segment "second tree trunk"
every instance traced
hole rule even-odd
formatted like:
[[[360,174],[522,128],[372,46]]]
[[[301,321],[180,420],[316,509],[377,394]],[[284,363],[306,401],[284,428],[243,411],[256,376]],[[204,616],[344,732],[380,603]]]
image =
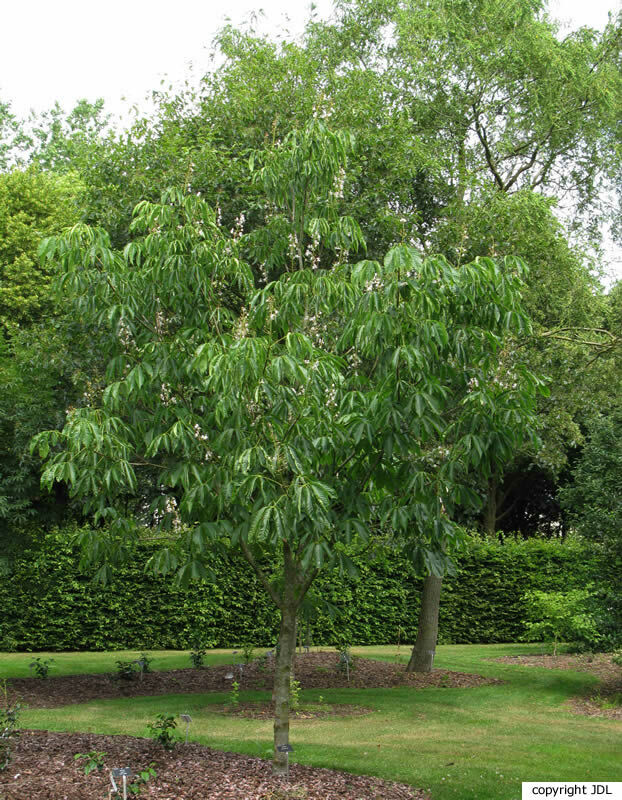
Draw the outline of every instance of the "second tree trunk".
[[[440,598],[442,579],[432,575],[425,577],[422,595],[417,637],[409,662],[406,668],[406,672],[428,672],[432,670],[438,633]]]

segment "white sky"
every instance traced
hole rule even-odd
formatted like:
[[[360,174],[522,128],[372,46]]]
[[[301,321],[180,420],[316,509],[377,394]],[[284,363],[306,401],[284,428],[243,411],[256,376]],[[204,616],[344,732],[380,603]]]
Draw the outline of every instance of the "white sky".
[[[102,3],[84,0],[9,0],[3,4],[0,34],[0,99],[10,100],[14,111],[21,117],[32,107],[38,110],[49,108],[57,99],[67,110],[80,98],[94,99],[104,96],[108,109],[117,112],[124,106],[120,98],[124,96],[132,102],[141,102],[147,93],[158,86],[164,74],[178,81],[186,74],[189,62],[193,62],[197,71],[207,67],[210,41],[228,16],[235,25],[244,21],[252,11],[264,10],[266,29],[273,32],[286,25],[294,32],[300,32],[310,10],[309,0],[231,0],[225,4],[204,0],[112,0]],[[600,28],[606,23],[608,10],[619,10],[622,0],[550,0],[551,15],[574,26],[587,25]],[[332,0],[314,0],[317,14],[324,19],[332,12]]]
[[[275,34],[284,27],[293,33],[300,33],[310,12],[310,0],[228,0],[227,4],[204,0],[112,0],[100,3],[89,0],[8,0],[3,4],[0,33],[0,101],[10,101],[15,114],[24,117],[32,107],[38,111],[51,107],[56,100],[68,111],[81,97],[92,101],[103,96],[107,111],[124,115],[131,103],[142,105],[146,94],[160,86],[161,79],[176,83],[187,75],[190,61],[199,75],[207,69],[210,44],[215,32],[226,22],[226,15],[236,25],[246,20],[251,12],[262,9],[265,16],[260,28]],[[549,0],[549,9],[552,16],[564,22],[567,30],[584,25],[601,28],[606,24],[608,12],[622,9],[622,0]],[[314,0],[317,16],[327,18],[332,10],[332,0]],[[615,269],[622,276],[620,249],[610,255],[617,263]]]

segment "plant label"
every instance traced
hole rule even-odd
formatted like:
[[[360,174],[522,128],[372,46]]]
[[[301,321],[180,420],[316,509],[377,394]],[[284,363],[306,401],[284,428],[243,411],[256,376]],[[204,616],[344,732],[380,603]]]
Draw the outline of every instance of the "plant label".
[[[112,777],[131,777],[133,773],[130,767],[126,767],[124,768],[115,768],[111,769],[111,773]]]
[[[286,744],[282,745],[277,745],[275,749],[279,752],[284,752],[286,753],[293,752],[294,748],[289,744]]]

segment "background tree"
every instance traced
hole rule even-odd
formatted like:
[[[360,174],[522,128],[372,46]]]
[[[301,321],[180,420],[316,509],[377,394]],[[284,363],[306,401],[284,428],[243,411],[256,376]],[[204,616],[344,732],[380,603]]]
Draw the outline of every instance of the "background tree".
[[[27,170],[15,169],[0,176],[0,328],[4,334],[41,320],[52,312],[53,302],[50,286],[52,273],[48,265],[40,265],[36,251],[43,237],[56,233],[78,220],[80,211],[77,201],[80,183],[76,175],[56,176],[31,168]]]
[[[617,408],[606,416],[594,417],[588,424],[588,438],[572,474],[572,483],[561,491],[561,501],[567,509],[573,526],[581,536],[592,543],[602,556],[601,565],[593,587],[593,603],[592,610],[595,618],[597,633],[596,637],[586,637],[590,645],[599,649],[612,649],[622,644],[622,527],[621,523],[622,503],[621,493],[622,479],[622,412]]]
[[[24,526],[28,523],[46,524],[59,521],[64,517],[66,499],[62,490],[52,497],[45,497],[40,488],[40,463],[29,454],[29,439],[41,430],[64,425],[65,410],[85,387],[72,383],[81,359],[90,360],[89,371],[98,363],[92,346],[80,331],[77,321],[64,318],[62,304],[55,299],[51,287],[54,269],[40,263],[36,252],[43,237],[58,232],[79,219],[80,209],[77,197],[81,189],[80,180],[73,174],[57,176],[32,167],[28,169],[15,168],[0,175],[0,514],[0,554],[6,557],[24,544]]]

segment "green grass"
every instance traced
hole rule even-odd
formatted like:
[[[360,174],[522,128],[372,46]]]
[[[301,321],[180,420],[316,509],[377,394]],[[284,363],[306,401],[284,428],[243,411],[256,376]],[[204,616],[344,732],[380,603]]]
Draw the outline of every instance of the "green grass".
[[[49,676],[77,674],[110,673],[116,672],[116,660],[138,660],[142,651],[138,650],[121,650],[119,651],[71,653],[44,652],[22,653],[0,653],[0,680],[7,678],[28,677],[33,674],[28,665],[37,657],[55,659],[50,666]],[[153,659],[151,669],[156,670],[187,668],[191,667],[189,651],[146,651]],[[209,665],[231,663],[233,658],[231,649],[211,650],[206,654],[204,664]]]
[[[352,703],[375,709],[367,716],[292,721],[293,761],[378,776],[429,789],[434,800],[519,800],[521,781],[622,780],[620,753],[622,724],[612,720],[573,715],[561,705],[569,696],[595,685],[595,679],[585,673],[501,664],[488,660],[500,655],[541,652],[540,645],[440,646],[436,666],[500,677],[506,684],[470,689],[302,690],[301,703],[318,702],[321,694],[326,703]],[[271,722],[224,716],[209,709],[226,701],[226,694],[199,695],[175,695],[102,701],[50,710],[27,710],[23,716],[24,726],[57,730],[146,735],[146,725],[159,713],[191,713],[190,739],[222,749],[263,756],[271,754]],[[101,671],[105,660],[113,666],[118,653],[104,654],[62,654],[64,672]],[[355,654],[396,661],[397,647],[353,648]],[[156,654],[155,667],[183,665],[183,653]],[[2,654],[0,668],[5,675],[16,674],[19,657]],[[268,700],[268,692],[240,692],[240,700]],[[231,650],[211,654],[210,663],[231,659]],[[409,651],[402,646],[400,655],[403,661]]]

